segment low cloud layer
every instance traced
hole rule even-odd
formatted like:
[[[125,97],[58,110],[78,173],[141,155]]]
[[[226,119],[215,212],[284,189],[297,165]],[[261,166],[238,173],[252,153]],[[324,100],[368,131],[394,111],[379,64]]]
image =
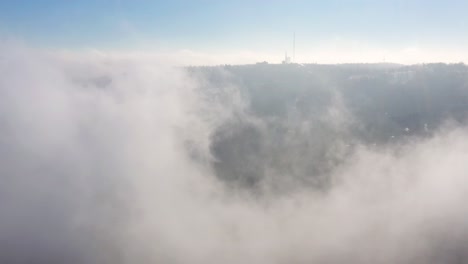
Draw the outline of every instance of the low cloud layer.
[[[359,97],[353,102],[327,74],[313,69],[310,83],[329,88],[291,97],[279,90],[271,97],[275,83],[258,90],[244,88],[259,79],[228,68],[190,69],[176,67],[168,60],[86,54],[67,56],[22,48],[3,47],[0,53],[0,212],[0,262],[9,263],[359,263],[465,263],[468,258],[468,210],[464,205],[468,195],[467,161],[468,157],[468,129],[464,126],[463,115],[452,117],[450,110],[434,119],[429,132],[424,121],[412,128],[402,119],[386,118],[371,131],[373,105],[368,101],[378,97]],[[374,72],[343,79],[350,83],[381,74]],[[461,82],[437,84],[463,91],[468,87]],[[398,117],[408,109],[403,102],[391,113]],[[400,82],[422,75],[397,74]],[[375,89],[391,89],[381,86],[375,82]],[[404,135],[418,128],[419,133]],[[286,81],[283,89],[291,91]]]

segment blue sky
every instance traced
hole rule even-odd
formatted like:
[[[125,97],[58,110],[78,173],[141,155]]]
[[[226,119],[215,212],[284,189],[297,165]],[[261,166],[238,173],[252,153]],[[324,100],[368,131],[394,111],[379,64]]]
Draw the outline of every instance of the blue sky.
[[[143,49],[174,50],[185,49],[206,52],[210,51],[223,52],[242,50],[275,52],[279,50],[291,49],[292,32],[296,32],[299,51],[305,52],[309,46],[311,50],[322,44],[341,42],[391,50],[419,47],[450,50],[462,50],[468,46],[468,1],[454,0],[393,0],[384,1],[374,0],[313,1],[245,0],[228,1],[188,0],[155,1],[145,0],[82,0],[78,1],[66,0],[0,0],[0,34],[22,40],[33,46],[52,48],[81,49],[86,48],[109,49]]]

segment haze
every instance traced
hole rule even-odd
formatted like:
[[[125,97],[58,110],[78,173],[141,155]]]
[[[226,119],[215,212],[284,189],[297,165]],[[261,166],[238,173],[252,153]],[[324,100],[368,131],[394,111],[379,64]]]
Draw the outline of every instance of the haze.
[[[231,2],[189,1],[20,1],[0,3],[0,263],[143,263],[454,263],[468,263],[468,176],[468,77],[465,2],[403,1],[330,1],[326,3],[303,1],[241,1]]]

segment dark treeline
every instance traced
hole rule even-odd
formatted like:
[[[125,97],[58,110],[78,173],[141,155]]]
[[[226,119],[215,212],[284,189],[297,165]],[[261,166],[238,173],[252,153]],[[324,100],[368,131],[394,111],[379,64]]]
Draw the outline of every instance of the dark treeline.
[[[279,65],[262,63],[254,65],[203,67],[192,67],[188,69],[191,75],[203,80],[203,93],[227,93],[226,87],[235,87],[246,104],[245,108],[238,112],[214,133],[211,150],[215,160],[213,164],[218,176],[227,182],[247,186],[260,186],[268,182],[280,183],[283,187],[293,179],[320,187],[329,185],[328,172],[337,167],[356,146],[378,147],[428,136],[440,129],[441,125],[451,122],[464,123],[468,110],[468,67],[463,64],[425,64],[408,66],[388,63],[376,64],[353,64],[331,65],[307,64],[287,64]]]

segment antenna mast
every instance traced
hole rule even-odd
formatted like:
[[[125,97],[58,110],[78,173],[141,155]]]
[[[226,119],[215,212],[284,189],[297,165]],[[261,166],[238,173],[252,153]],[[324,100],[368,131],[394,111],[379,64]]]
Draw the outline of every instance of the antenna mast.
[[[295,62],[295,31],[293,34],[293,57],[292,61]]]

